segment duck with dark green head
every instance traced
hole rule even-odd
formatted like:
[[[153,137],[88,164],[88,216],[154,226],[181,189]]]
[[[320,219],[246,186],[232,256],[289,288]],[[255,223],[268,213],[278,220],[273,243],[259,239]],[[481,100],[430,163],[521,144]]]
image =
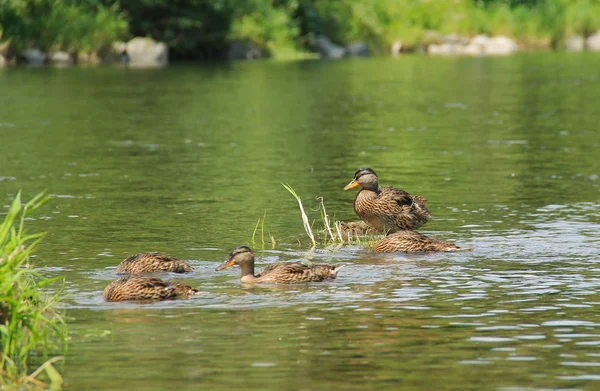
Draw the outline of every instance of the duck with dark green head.
[[[263,283],[280,284],[310,282],[318,282],[329,279],[335,279],[339,270],[344,266],[340,264],[335,265],[289,262],[282,262],[269,265],[256,275],[255,272],[255,258],[251,249],[246,246],[238,246],[232,250],[229,256],[223,264],[219,265],[216,269],[218,271],[237,265],[241,267],[241,283]]]
[[[353,179],[343,190],[348,190],[360,186],[361,190],[357,194],[354,200],[354,209],[357,215],[370,226],[378,231],[386,234],[404,230],[412,230],[420,228],[429,220],[430,214],[426,206],[427,201],[424,197],[412,195],[405,191],[391,187],[379,187],[377,174],[371,168],[363,167],[356,171]]]

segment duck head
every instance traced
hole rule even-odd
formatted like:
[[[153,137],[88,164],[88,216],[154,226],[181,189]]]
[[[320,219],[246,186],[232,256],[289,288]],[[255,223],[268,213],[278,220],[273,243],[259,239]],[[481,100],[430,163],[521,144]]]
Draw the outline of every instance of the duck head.
[[[237,265],[241,266],[244,269],[248,268],[254,264],[254,255],[252,251],[249,247],[245,246],[238,246],[233,249],[230,254],[228,258],[220,265],[215,269],[218,271]]]
[[[362,167],[355,172],[353,180],[346,186],[345,185],[344,190],[349,190],[358,186],[360,186],[366,189],[375,191],[378,187],[378,178],[376,173],[370,168],[366,167]]]

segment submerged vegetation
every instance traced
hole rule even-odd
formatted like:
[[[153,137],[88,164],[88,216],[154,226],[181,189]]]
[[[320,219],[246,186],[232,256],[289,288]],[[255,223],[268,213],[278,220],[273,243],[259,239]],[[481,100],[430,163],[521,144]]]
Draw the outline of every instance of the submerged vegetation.
[[[58,298],[58,294],[48,297],[40,290],[53,280],[44,278],[31,267],[30,256],[43,234],[28,234],[24,228],[26,216],[43,204],[46,199],[40,194],[23,206],[21,204],[20,192],[12,203],[0,228],[0,387],[19,384],[44,386],[50,384],[54,387],[60,386],[63,380],[53,364],[62,357],[47,358],[52,354],[63,351],[66,347],[66,325],[59,311],[55,308]],[[38,366],[37,370],[31,371],[32,366]]]
[[[0,3],[0,44],[9,42],[13,52],[34,47],[50,52],[61,50],[73,53],[105,50],[116,40],[125,40],[134,36],[147,36],[167,43],[174,57],[185,58],[224,57],[232,41],[251,44],[265,55],[275,57],[296,56],[311,49],[316,37],[323,34],[343,45],[362,40],[376,53],[389,53],[392,44],[401,42],[403,50],[419,50],[422,46],[439,39],[440,34],[455,34],[472,37],[477,34],[506,35],[514,39],[523,47],[547,48],[560,46],[562,42],[575,35],[587,37],[600,29],[600,0],[359,0],[198,0],[192,1],[144,0],[5,0]]]

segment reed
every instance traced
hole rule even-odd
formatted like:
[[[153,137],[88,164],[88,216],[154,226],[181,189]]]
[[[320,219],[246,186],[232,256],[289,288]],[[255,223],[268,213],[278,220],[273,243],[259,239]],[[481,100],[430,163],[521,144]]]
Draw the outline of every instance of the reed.
[[[291,186],[288,184],[282,184],[282,185],[286,190],[292,194],[297,201],[299,206],[303,223],[304,228],[312,243],[314,248],[316,245],[316,241],[310,225],[308,217],[305,212],[301,199]]]
[[[44,278],[30,265],[30,255],[43,236],[43,233],[30,234],[26,232],[24,224],[27,216],[43,204],[48,199],[41,193],[22,206],[20,191],[12,203],[0,228],[0,348],[2,353],[0,359],[0,388],[9,387],[33,386],[43,388],[61,388],[62,377],[54,364],[63,357],[54,357],[48,360],[49,356],[58,352],[65,352],[67,335],[66,324],[56,305],[60,298],[61,292],[49,296],[43,293],[44,288],[55,279]],[[47,360],[31,373],[30,368],[35,362],[39,362],[40,358]]]

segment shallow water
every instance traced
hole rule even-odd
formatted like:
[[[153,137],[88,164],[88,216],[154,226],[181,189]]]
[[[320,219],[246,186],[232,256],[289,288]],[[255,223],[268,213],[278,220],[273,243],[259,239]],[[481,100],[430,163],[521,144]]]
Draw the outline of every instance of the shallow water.
[[[179,65],[160,70],[86,69],[0,69],[0,186],[4,209],[20,188],[27,198],[46,188],[52,199],[30,219],[29,229],[48,232],[34,260],[46,275],[64,277],[71,338],[65,368],[66,390],[373,389],[432,389],[441,390],[596,389],[600,387],[600,274],[597,270],[600,236],[600,145],[597,104],[600,98],[600,57],[588,54],[538,54],[499,58],[430,58],[417,56],[356,61]],[[475,250],[465,253],[421,255],[377,255],[359,246],[319,246],[313,251],[303,230],[296,202],[279,184],[289,182],[302,197],[309,214],[320,225],[317,196],[323,196],[329,213],[338,220],[353,220],[352,193],[342,191],[359,165],[375,168],[383,185],[393,185],[427,197],[433,218],[421,231]],[[101,291],[115,276],[115,267],[126,255],[142,251],[162,251],[190,261],[196,271],[179,278],[205,292],[191,299],[148,304],[104,302]],[[251,244],[260,264],[307,258],[316,262],[346,262],[336,281],[303,285],[241,287],[238,269],[213,271],[234,245]],[[257,220],[265,215],[265,244],[250,241]]]

